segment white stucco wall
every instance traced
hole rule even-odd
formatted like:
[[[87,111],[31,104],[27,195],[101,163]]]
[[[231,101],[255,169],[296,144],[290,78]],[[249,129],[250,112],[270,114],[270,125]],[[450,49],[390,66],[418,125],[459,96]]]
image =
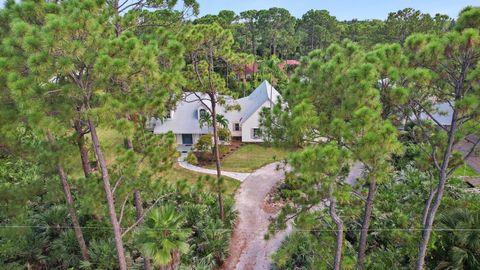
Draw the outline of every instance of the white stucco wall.
[[[234,137],[241,137],[242,135],[242,127],[240,123],[240,130],[238,131],[234,131],[234,128],[235,122],[231,122],[230,124],[229,122],[229,129],[231,132],[231,136]]]
[[[270,107],[271,101],[267,101],[261,105],[245,122],[244,121],[241,128],[242,138],[242,142],[261,142],[265,141],[261,138],[256,139],[252,138],[253,134],[253,128],[259,128],[260,113],[263,108],[266,107]]]

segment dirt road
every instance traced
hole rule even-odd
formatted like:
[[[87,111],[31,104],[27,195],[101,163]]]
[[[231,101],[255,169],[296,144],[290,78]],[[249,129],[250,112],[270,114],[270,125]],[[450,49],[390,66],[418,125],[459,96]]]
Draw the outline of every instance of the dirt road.
[[[278,213],[278,209],[273,208],[267,203],[265,199],[267,195],[277,183],[284,179],[284,170],[277,170],[278,163],[274,163],[263,167],[251,174],[242,184],[235,198],[235,207],[238,212],[238,217],[237,224],[233,233],[230,246],[230,255],[225,262],[221,269],[228,270],[238,269],[239,270],[257,270],[270,269],[271,262],[270,257],[279,247],[284,238],[291,232],[292,228],[290,227],[286,230],[278,233],[270,238],[267,242],[264,237],[268,229],[269,219]]]

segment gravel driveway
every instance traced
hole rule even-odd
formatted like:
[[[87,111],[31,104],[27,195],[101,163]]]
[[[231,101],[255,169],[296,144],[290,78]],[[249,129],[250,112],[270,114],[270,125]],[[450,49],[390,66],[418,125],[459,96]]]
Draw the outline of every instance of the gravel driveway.
[[[232,269],[247,270],[254,269],[270,269],[271,262],[270,257],[280,246],[285,237],[292,231],[291,226],[284,231],[279,232],[268,240],[264,240],[264,236],[267,232],[271,217],[278,213],[278,210],[273,210],[264,202],[267,195],[277,183],[283,180],[285,172],[282,170],[277,170],[278,163],[273,163],[265,166],[252,173],[249,177],[245,179],[235,197],[235,208],[238,212],[238,217],[237,224],[234,230],[230,244],[230,255],[225,262],[221,269],[229,270]]]

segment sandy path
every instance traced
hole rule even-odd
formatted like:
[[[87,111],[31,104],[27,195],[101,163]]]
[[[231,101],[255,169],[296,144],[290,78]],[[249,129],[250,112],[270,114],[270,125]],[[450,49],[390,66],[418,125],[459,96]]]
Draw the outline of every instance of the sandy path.
[[[244,270],[259,269],[270,269],[271,262],[270,257],[280,246],[285,237],[293,230],[290,226],[286,231],[279,232],[267,241],[263,239],[268,229],[269,219],[279,212],[265,204],[265,198],[270,191],[276,184],[284,179],[284,170],[276,170],[278,163],[273,163],[261,168],[250,175],[242,184],[235,197],[235,208],[238,212],[238,217],[237,224],[233,233],[230,245],[230,255],[225,262],[221,269],[229,270],[232,269]]]

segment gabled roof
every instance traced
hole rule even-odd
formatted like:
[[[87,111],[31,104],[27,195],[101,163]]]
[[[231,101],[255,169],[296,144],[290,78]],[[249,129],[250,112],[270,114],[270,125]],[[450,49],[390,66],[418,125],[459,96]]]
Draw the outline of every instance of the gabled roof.
[[[242,117],[239,122],[243,123],[259,108],[267,101],[275,103],[280,95],[276,89],[268,82],[265,80],[248,96],[237,100],[237,101],[241,107]]]
[[[172,117],[168,119],[161,120],[157,120],[154,130],[154,133],[164,133],[171,131],[176,134],[201,134],[208,133],[210,130],[206,127],[200,128],[198,120],[198,110],[204,106],[195,95],[186,95],[186,98],[182,101],[178,103]],[[235,100],[229,97],[224,97],[228,105],[240,104],[240,111],[230,110],[232,111],[226,111],[224,107],[219,105],[216,113],[224,115],[231,123],[238,122],[243,123],[261,107],[266,102],[276,102],[280,94],[267,81],[263,81],[249,96]],[[196,93],[201,97],[204,95]],[[210,105],[208,100],[206,105]]]

